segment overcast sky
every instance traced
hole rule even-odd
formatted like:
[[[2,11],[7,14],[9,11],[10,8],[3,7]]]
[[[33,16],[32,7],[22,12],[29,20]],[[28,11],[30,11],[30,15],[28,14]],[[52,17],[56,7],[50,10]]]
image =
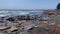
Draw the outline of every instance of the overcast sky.
[[[0,0],[0,9],[55,9],[57,4],[60,2],[60,0]]]

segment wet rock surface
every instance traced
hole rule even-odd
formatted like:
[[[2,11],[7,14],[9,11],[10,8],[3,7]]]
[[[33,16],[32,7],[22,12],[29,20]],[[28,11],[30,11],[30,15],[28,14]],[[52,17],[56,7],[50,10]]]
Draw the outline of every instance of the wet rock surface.
[[[42,15],[38,16],[38,15],[31,16],[31,15],[29,16],[29,15],[18,15],[18,16],[5,16],[5,17],[2,17],[0,18],[0,32],[1,34],[60,34],[60,23],[59,23],[59,20],[58,23],[57,22],[58,19],[56,18],[59,17],[59,15],[56,17],[56,14],[54,10],[52,14],[51,11],[48,12],[46,12],[47,14],[44,14],[44,13]],[[53,14],[54,12],[55,14]],[[56,19],[57,19],[57,20]]]

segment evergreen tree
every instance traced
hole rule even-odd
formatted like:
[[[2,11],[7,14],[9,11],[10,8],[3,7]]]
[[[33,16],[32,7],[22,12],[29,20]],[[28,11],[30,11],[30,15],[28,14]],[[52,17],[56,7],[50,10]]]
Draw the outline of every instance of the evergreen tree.
[[[60,2],[57,6],[57,9],[60,9]]]

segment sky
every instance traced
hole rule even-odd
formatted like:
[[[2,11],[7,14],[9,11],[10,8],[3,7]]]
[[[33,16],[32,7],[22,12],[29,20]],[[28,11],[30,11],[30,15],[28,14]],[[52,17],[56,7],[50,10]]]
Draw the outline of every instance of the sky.
[[[0,9],[56,9],[57,4],[60,2],[60,0],[0,0]]]

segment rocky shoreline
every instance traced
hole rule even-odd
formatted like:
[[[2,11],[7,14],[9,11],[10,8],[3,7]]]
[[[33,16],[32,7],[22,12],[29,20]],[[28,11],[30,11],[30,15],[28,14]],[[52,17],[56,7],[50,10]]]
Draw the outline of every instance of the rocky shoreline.
[[[0,33],[5,34],[60,34],[60,30],[59,32],[60,28],[59,30],[60,26],[60,22],[59,24],[60,21],[58,21],[60,17],[59,15],[60,15],[59,11],[60,11],[60,10],[55,10],[55,11],[50,10],[46,10],[46,11],[41,14],[43,15],[38,16],[40,15],[31,15],[33,16],[29,15],[23,15],[13,16],[9,16],[1,17],[0,20]]]

